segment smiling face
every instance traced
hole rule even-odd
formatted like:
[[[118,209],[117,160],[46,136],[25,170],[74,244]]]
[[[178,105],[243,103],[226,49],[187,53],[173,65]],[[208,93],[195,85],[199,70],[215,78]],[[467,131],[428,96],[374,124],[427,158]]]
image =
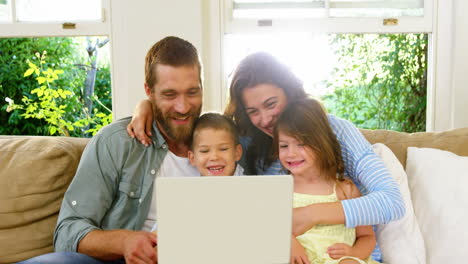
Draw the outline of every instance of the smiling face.
[[[278,136],[278,149],[279,158],[283,166],[290,171],[293,176],[297,177],[301,177],[312,174],[319,175],[320,170],[317,164],[317,157],[314,151],[309,147],[295,138],[288,135],[283,132],[279,131]]]
[[[202,91],[199,76],[199,68],[195,65],[187,65],[176,67],[162,64],[158,64],[156,68],[156,72],[158,80],[152,89],[145,83],[145,90],[149,98],[152,102],[155,108],[155,115],[158,126],[166,140],[170,140],[178,142],[188,142],[191,136],[194,122],[200,114],[202,103]]]
[[[242,150],[240,144],[236,145],[232,137],[232,134],[223,129],[204,128],[196,131],[193,136],[192,150],[188,153],[191,164],[197,168],[202,176],[230,176],[234,174],[236,167],[236,162],[241,158]]]
[[[245,111],[253,125],[263,132],[271,137],[273,136],[273,130],[277,120],[287,103],[287,98],[283,90],[283,89],[271,84],[260,84],[258,85],[244,89],[242,93],[242,98],[244,105]]]

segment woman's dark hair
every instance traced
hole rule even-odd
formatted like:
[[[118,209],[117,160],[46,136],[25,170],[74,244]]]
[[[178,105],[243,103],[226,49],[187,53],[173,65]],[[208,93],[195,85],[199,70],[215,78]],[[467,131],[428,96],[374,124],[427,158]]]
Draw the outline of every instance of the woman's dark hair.
[[[294,138],[311,149],[316,155],[316,159],[319,170],[326,179],[331,180],[344,180],[344,164],[340,145],[329,123],[327,115],[323,107],[320,102],[312,98],[307,98],[295,101],[294,104],[289,104],[285,109],[277,121],[274,131],[273,148],[273,155],[278,158],[279,150],[279,134],[280,132]]]
[[[264,52],[258,52],[248,56],[241,61],[235,70],[230,87],[230,98],[224,114],[234,119],[239,128],[240,136],[247,136],[251,138],[254,143],[250,144],[246,152],[246,160],[247,162],[246,173],[251,174],[257,174],[256,165],[260,162],[264,169],[270,166],[274,160],[271,154],[271,148],[272,138],[254,126],[251,122],[245,110],[245,106],[242,99],[242,94],[244,90],[262,84],[271,84],[283,89],[288,101],[291,102],[301,98],[305,98],[306,94],[304,90],[302,81],[294,75],[290,69],[285,65],[279,62],[276,58],[269,54]]]

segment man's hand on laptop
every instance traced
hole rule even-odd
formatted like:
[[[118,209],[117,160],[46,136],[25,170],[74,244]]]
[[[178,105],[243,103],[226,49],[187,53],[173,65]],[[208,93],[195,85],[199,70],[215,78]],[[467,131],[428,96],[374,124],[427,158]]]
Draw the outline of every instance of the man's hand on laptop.
[[[157,252],[155,249],[157,242],[157,238],[156,234],[149,232],[140,231],[138,232],[132,232],[127,236],[123,242],[124,244],[124,257],[127,264],[150,264],[157,263]]]

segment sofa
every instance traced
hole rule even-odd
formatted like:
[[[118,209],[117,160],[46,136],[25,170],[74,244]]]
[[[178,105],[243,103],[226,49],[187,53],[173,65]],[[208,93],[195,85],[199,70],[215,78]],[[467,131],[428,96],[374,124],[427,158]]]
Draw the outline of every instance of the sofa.
[[[35,136],[0,136],[0,263],[12,263],[53,251],[52,238],[63,195],[73,177],[83,151],[90,139],[78,138]],[[468,128],[453,130],[435,133],[424,132],[411,134],[384,130],[362,130],[363,135],[372,143],[383,143],[393,152],[402,166],[406,166],[408,147],[431,148],[452,152],[460,156],[468,156]],[[433,225],[433,230],[429,229],[422,233],[426,245],[432,238],[431,232],[440,233],[438,218],[427,219],[427,215],[418,215],[418,207],[414,203],[414,210],[421,227],[421,221],[430,221]],[[428,263],[446,263],[446,256],[430,256],[433,251],[426,248]],[[463,229],[450,233],[454,236],[458,235],[466,236],[468,228],[464,223],[458,223]],[[449,258],[457,259],[462,262],[466,262],[466,253],[460,251],[462,255],[454,256],[451,252],[447,252]],[[420,189],[435,187],[421,183],[421,186],[410,186],[410,192],[416,192]],[[466,210],[468,204],[457,209]],[[453,241],[462,242],[467,240],[456,239]],[[451,175],[446,175],[448,183]],[[427,183],[434,179],[427,178]],[[408,181],[412,182],[409,174]],[[452,241],[438,241],[443,243]],[[466,245],[458,245],[466,248]],[[462,195],[461,200],[465,201]]]

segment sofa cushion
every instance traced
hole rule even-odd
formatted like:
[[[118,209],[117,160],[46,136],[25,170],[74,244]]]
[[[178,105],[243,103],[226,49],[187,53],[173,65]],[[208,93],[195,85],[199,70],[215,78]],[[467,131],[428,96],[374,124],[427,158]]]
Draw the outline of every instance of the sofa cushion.
[[[389,170],[395,180],[399,185],[406,210],[405,214],[401,219],[385,224],[377,225],[376,234],[378,243],[382,252],[383,262],[386,264],[425,264],[426,260],[425,245],[414,211],[409,188],[407,175],[404,169],[396,157],[388,147],[380,143],[373,144],[373,150],[382,158],[385,165]]]
[[[468,157],[462,157],[450,152],[435,149],[410,147],[408,151],[407,169],[408,179],[415,211],[426,245],[427,264],[456,263],[466,263],[468,256],[466,248],[468,244],[468,231],[466,223],[468,216],[468,196],[466,192],[468,184]]]
[[[361,129],[361,131],[366,138],[371,144],[378,143],[382,143],[389,147],[404,167],[406,167],[407,151],[407,147],[415,147],[434,148],[449,151],[462,156],[468,156],[468,128],[462,128],[441,132],[430,132],[408,133],[385,130],[371,130]]]
[[[37,255],[53,251],[52,242],[53,232],[64,193],[73,177],[83,150],[89,139],[57,137],[28,137],[0,136],[0,214],[1,218],[0,225],[0,263],[8,263],[20,261]]]

